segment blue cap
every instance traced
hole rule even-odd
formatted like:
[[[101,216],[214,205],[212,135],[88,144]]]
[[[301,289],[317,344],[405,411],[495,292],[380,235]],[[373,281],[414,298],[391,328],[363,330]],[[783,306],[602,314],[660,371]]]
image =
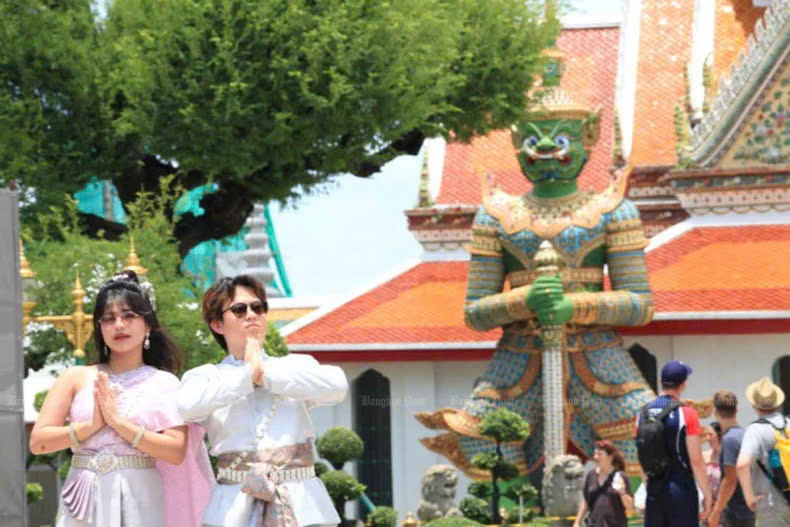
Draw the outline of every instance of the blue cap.
[[[681,384],[687,379],[688,375],[692,373],[692,369],[687,365],[682,362],[674,360],[670,360],[664,365],[661,371],[661,383],[664,384],[676,386]]]

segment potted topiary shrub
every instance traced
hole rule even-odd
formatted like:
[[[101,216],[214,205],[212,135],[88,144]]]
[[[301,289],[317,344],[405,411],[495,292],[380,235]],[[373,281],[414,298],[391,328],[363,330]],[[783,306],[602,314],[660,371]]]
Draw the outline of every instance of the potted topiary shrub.
[[[517,466],[506,461],[502,452],[501,445],[506,442],[523,441],[529,436],[530,426],[520,415],[505,408],[499,408],[485,414],[477,426],[480,434],[493,440],[495,444],[495,451],[476,454],[470,460],[473,466],[491,472],[491,484],[479,483],[470,485],[470,491],[475,497],[462,500],[460,508],[465,517],[469,518],[482,523],[488,522],[498,525],[502,523],[502,518],[500,512],[500,502],[501,494],[499,482],[505,482],[515,478],[519,475]],[[485,509],[487,516],[482,515]]]
[[[26,500],[28,505],[40,501],[43,497],[43,488],[41,484],[37,482],[30,482],[26,484]]]
[[[346,502],[357,499],[364,493],[366,486],[360,483],[351,475],[342,470],[345,463],[362,456],[364,449],[364,445],[360,437],[350,429],[343,427],[333,427],[320,437],[316,443],[317,452],[321,457],[329,462],[335,470],[323,472],[319,477],[323,482],[341,520],[341,525],[350,525],[354,523],[346,520],[345,515],[345,506]]]
[[[518,503],[518,523],[523,524],[525,520],[530,521],[535,513],[530,509],[525,512],[525,505],[526,505],[537,497],[537,489],[532,485],[528,483],[523,483],[509,486],[505,492],[505,496]]]
[[[397,523],[397,512],[392,507],[384,506],[377,506],[367,517],[367,522],[373,527],[396,527]]]

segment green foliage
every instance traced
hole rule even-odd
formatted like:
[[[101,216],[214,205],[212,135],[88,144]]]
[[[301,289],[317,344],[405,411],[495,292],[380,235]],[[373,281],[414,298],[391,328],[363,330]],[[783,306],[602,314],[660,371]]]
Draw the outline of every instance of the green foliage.
[[[465,517],[447,517],[433,520],[425,524],[424,527],[484,527],[484,524]]]
[[[27,220],[54,205],[61,206],[63,194],[73,192],[94,177],[104,177],[113,173],[119,158],[130,158],[133,153],[114,139],[109,130],[112,122],[99,86],[102,76],[102,52],[97,36],[98,25],[92,13],[90,0],[72,0],[60,2],[45,0],[4,0],[0,5],[0,39],[3,43],[0,55],[0,184],[14,178],[25,187],[35,187],[37,199],[22,209],[23,220]]]
[[[281,357],[289,354],[289,350],[285,339],[271,322],[269,322],[267,332],[264,341],[264,348],[267,355],[278,357]]]
[[[493,492],[491,482],[473,482],[469,484],[468,493],[473,496],[480,499],[485,499],[491,496],[492,492]]]
[[[471,497],[466,497],[459,503],[459,508],[465,518],[484,524],[489,524],[491,521],[491,515],[489,509],[489,503],[482,499]]]
[[[476,454],[470,459],[471,464],[478,468],[486,470],[493,470],[497,465],[499,461],[498,457],[495,453],[491,452],[482,453]]]
[[[26,501],[28,505],[37,502],[43,498],[43,488],[40,483],[35,482],[31,482],[26,484]]]
[[[33,405],[36,412],[40,412],[42,406],[48,392],[48,390],[44,390],[35,394],[34,399]]]
[[[33,315],[65,315],[74,311],[71,292],[78,272],[86,294],[84,311],[90,314],[100,286],[113,274],[123,268],[130,249],[130,236],[134,237],[135,248],[143,266],[148,269],[147,278],[156,288],[157,318],[183,350],[185,369],[220,360],[224,353],[214,342],[200,315],[199,306],[200,292],[189,279],[179,274],[180,255],[172,235],[173,222],[168,213],[180,190],[174,187],[171,176],[160,180],[161,185],[157,192],[141,192],[134,202],[128,204],[130,232],[118,241],[91,238],[81,233],[75,202],[69,198],[65,209],[54,209],[39,215],[37,223],[23,227],[26,255],[32,268],[37,272],[40,286],[35,289],[36,300]],[[24,348],[26,366],[40,368],[45,362],[50,364],[70,359],[73,349],[64,334],[48,325],[30,322]],[[95,356],[92,339],[85,347],[89,359]]]
[[[324,463],[320,461],[319,461],[314,464],[315,472],[316,476],[320,478],[321,476],[329,471],[329,467]]]
[[[478,429],[480,434],[491,438],[498,442],[524,441],[530,433],[530,426],[520,415],[506,408],[498,408],[496,410],[486,413],[478,425]]]
[[[71,456],[69,459],[64,462],[59,466],[57,470],[61,483],[65,482],[71,467]]]
[[[526,483],[522,484],[509,486],[505,492],[505,496],[518,503],[520,497],[523,498],[524,503],[526,504],[537,497],[537,490],[531,484]]]
[[[498,462],[495,468],[495,472],[498,479],[507,480],[514,478],[520,474],[516,465],[508,462]]]
[[[342,469],[343,465],[347,462],[362,456],[364,449],[364,444],[360,437],[350,429],[343,427],[332,427],[317,440],[316,446],[319,456],[329,461],[336,470]]]
[[[500,482],[506,482],[518,477],[519,473],[517,466],[505,460],[501,450],[501,442],[523,441],[529,436],[530,426],[520,415],[505,408],[499,408],[485,414],[478,425],[478,430],[481,435],[491,438],[496,444],[495,450],[476,454],[469,460],[474,466],[484,470],[490,471],[492,478],[490,504],[484,500],[479,499],[484,497],[478,495],[475,499],[482,501],[493,511],[491,520],[497,524],[501,521],[500,514],[500,501],[502,497]],[[469,501],[470,514],[476,514],[474,507],[475,502]],[[464,513],[465,516],[475,519],[477,518]]]
[[[351,475],[341,470],[334,470],[323,474],[320,478],[324,484],[330,497],[336,505],[339,510],[343,510],[345,502],[359,498],[366,489],[366,485],[360,483]]]
[[[465,139],[507,126],[522,116],[534,74],[542,67],[539,52],[557,35],[557,20],[543,20],[540,0],[402,0],[387,3],[358,0],[272,0],[260,3],[240,0],[115,0],[109,4],[106,20],[94,19],[90,1],[5,0],[0,7],[0,184],[14,178],[25,188],[35,188],[37,199],[22,210],[27,219],[62,203],[62,195],[76,191],[93,178],[112,178],[126,202],[142,187],[156,192],[156,179],[174,170],[185,187],[193,188],[213,180],[233,189],[242,203],[291,198],[325,183],[333,174],[347,172],[367,176],[401,153],[416,153],[424,137],[440,135]],[[239,229],[225,207],[206,208],[208,230],[199,234],[184,232],[178,236],[218,239]]]
[[[367,521],[374,527],[396,527],[398,514],[392,507],[384,506],[377,506],[367,517]]]

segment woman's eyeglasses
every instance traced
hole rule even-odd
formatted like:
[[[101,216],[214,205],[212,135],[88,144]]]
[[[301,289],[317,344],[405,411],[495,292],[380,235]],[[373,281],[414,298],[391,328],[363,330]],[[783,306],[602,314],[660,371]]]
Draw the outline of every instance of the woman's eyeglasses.
[[[116,315],[112,313],[107,313],[101,316],[98,321],[100,325],[107,326],[114,324],[118,318],[125,324],[129,323],[135,319],[140,316],[140,315],[132,311],[126,310]]]
[[[264,315],[268,310],[268,303],[258,300],[248,304],[248,303],[239,302],[232,305],[228,308],[222,311],[223,315],[226,311],[230,311],[238,318],[243,318],[248,312],[248,308],[252,310],[255,315]]]

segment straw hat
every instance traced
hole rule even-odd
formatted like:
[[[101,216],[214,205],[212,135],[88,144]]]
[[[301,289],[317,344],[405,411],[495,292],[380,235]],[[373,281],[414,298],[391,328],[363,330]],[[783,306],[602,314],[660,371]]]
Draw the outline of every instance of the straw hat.
[[[756,408],[767,411],[773,410],[781,406],[786,398],[784,392],[767,377],[763,377],[758,381],[749,385],[746,390],[746,399]]]

